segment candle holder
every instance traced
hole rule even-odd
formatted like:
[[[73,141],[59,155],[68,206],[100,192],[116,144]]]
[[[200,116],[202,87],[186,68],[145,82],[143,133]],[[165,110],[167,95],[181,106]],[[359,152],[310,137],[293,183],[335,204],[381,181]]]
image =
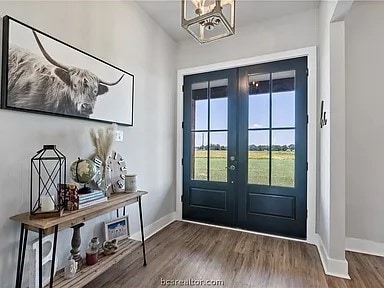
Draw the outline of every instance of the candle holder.
[[[30,219],[37,219],[61,216],[64,208],[63,199],[60,194],[60,188],[62,184],[66,183],[66,158],[60,151],[56,149],[56,145],[44,145],[42,149],[38,151],[35,156],[31,158],[30,198]]]

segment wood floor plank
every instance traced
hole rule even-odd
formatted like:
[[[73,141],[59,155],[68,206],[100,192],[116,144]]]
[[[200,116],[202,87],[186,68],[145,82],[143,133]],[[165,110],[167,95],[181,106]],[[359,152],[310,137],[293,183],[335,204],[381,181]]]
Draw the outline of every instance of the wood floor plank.
[[[384,258],[348,252],[346,254],[352,281],[324,275],[319,255],[316,247],[305,243],[275,238],[179,221],[175,221],[155,235],[146,241],[148,266],[143,267],[141,248],[137,248],[131,255],[84,287],[89,288],[138,288],[167,287],[161,284],[161,280],[221,280],[226,285],[214,287],[250,288],[373,288],[384,287]],[[201,285],[195,287],[210,287]],[[182,287],[181,284],[173,287]]]

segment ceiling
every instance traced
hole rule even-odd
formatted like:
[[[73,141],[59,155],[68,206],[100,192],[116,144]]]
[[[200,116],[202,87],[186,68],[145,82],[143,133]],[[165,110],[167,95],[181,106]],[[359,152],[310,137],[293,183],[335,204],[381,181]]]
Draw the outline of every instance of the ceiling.
[[[253,0],[236,0],[236,13],[235,17],[236,21],[236,29],[239,30],[242,28],[258,22],[281,17],[290,14],[292,14],[318,7],[320,0],[303,0],[299,1],[281,0],[280,1],[274,0],[265,1]],[[181,0],[135,0],[146,12],[156,22],[176,41],[180,41],[192,38],[181,26],[181,17],[180,13],[181,9]]]

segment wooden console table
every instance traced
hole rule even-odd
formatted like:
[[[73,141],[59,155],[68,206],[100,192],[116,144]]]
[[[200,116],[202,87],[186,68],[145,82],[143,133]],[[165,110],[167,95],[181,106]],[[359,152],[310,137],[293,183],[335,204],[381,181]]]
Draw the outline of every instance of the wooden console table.
[[[17,270],[16,277],[16,288],[21,288],[24,263],[26,246],[27,243],[28,231],[33,231],[39,233],[39,288],[43,288],[42,281],[42,241],[43,235],[54,234],[52,259],[51,263],[55,263],[57,240],[58,231],[73,227],[96,217],[107,213],[119,209],[128,205],[138,202],[139,210],[141,234],[141,242],[130,239],[122,242],[117,253],[111,256],[106,256],[100,259],[100,262],[92,266],[80,265],[82,269],[78,271],[78,275],[71,279],[64,279],[62,274],[54,277],[54,265],[51,265],[51,274],[49,287],[77,287],[82,286],[94,279],[135,249],[142,244],[144,267],[146,263],[144,236],[141,197],[148,193],[144,191],[139,191],[134,193],[120,193],[112,194],[108,201],[75,211],[64,211],[64,216],[44,219],[30,219],[28,212],[10,217],[10,219],[21,223]]]

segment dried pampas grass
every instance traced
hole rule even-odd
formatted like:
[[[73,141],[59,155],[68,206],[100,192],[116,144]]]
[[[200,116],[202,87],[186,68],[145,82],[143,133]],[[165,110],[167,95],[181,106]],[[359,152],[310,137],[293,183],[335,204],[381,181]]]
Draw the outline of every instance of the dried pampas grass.
[[[94,153],[102,162],[104,167],[106,165],[108,157],[109,157],[114,139],[117,126],[116,124],[111,124],[110,126],[106,127],[102,127],[96,130],[95,129],[91,129],[90,133],[91,139],[95,149]]]

